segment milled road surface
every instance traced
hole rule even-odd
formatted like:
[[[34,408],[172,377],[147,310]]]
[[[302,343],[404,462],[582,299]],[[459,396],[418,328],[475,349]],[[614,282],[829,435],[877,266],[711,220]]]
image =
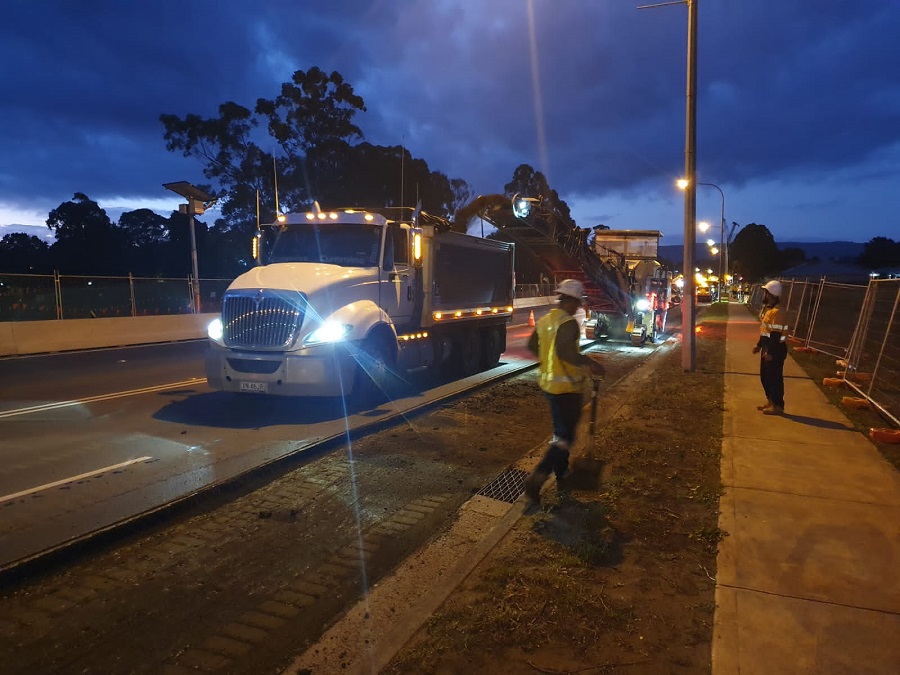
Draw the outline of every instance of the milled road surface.
[[[463,502],[518,458],[542,442],[549,433],[549,414],[531,373],[495,385],[326,454],[299,460],[291,471],[263,486],[248,484],[206,506],[132,535],[7,589],[0,598],[0,656],[5,671],[19,673],[107,673],[215,671],[249,673],[275,672],[316,639],[336,618],[405,557],[447,526]],[[602,347],[611,384],[642,362],[649,348]]]

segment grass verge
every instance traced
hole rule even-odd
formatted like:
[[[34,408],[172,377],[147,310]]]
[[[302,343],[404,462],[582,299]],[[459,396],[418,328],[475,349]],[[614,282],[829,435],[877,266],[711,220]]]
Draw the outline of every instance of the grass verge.
[[[600,481],[575,482],[575,489],[546,496],[539,512],[521,519],[516,527],[398,655],[384,673],[452,673],[461,672],[522,673],[611,672],[626,665],[630,673],[709,672],[714,604],[714,570],[718,543],[725,535],[718,527],[726,304],[709,306],[699,321],[696,373],[683,373],[678,348],[661,353],[636,387],[623,386],[605,396],[601,404],[614,411],[581,457],[572,457],[576,480],[581,467],[595,468]]]

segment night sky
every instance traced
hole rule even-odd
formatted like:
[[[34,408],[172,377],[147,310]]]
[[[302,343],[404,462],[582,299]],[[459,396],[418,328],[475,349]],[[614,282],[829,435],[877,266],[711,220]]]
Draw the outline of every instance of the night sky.
[[[181,200],[161,187],[171,181],[205,182],[199,161],[166,151],[159,114],[215,116],[219,104],[231,100],[252,109],[258,97],[273,98],[296,69],[337,70],[364,99],[368,111],[354,118],[369,143],[405,146],[433,169],[468,182],[476,194],[498,193],[524,162],[542,171],[569,206],[578,226],[662,230],[664,245],[681,242],[685,199],[674,183],[684,170],[687,6],[680,5],[638,10],[638,0],[240,0],[76,1],[6,0],[0,32],[0,232],[26,231],[45,237],[47,213],[80,191],[99,203],[115,221],[123,210],[150,207],[166,216]],[[697,180],[718,185],[724,192],[726,222],[766,224],[778,241],[869,240],[877,235],[900,239],[900,1],[891,0],[699,0]],[[718,222],[721,200],[714,187],[698,187],[697,219]]]

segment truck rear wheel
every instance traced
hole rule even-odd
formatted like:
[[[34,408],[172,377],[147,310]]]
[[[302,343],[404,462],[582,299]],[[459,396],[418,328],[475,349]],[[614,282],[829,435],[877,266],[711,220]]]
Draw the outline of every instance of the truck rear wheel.
[[[483,330],[482,345],[483,343],[483,358],[482,365],[484,369],[492,368],[498,364],[502,351],[502,342],[499,328],[494,327]]]
[[[481,345],[480,332],[475,329],[469,329],[460,332],[457,336],[457,344],[458,366],[460,373],[463,377],[470,376],[480,371],[482,363],[482,349]]]

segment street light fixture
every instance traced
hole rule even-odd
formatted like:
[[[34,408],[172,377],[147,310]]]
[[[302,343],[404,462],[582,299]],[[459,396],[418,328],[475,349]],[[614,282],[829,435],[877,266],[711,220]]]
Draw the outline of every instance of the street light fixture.
[[[720,193],[721,201],[720,224],[719,223],[720,235],[720,250],[724,251],[724,264],[726,275],[728,264],[727,258],[728,252],[725,243],[725,229],[726,225],[724,213],[725,213],[725,200],[724,193],[720,187],[712,183],[698,182],[697,185],[712,187],[716,189]],[[687,179],[682,178],[675,181],[679,189],[685,190],[690,183]],[[723,275],[723,260],[721,256],[719,260],[720,295],[721,295]],[[704,233],[710,226],[708,223],[700,222],[697,227]]]
[[[194,284],[194,313],[201,313],[201,298],[199,281],[197,252],[194,219],[194,215],[202,215],[208,203],[214,201],[215,197],[186,181],[163,183],[163,187],[187,199],[188,205],[180,205],[179,212],[188,214],[191,245],[192,269]]]

